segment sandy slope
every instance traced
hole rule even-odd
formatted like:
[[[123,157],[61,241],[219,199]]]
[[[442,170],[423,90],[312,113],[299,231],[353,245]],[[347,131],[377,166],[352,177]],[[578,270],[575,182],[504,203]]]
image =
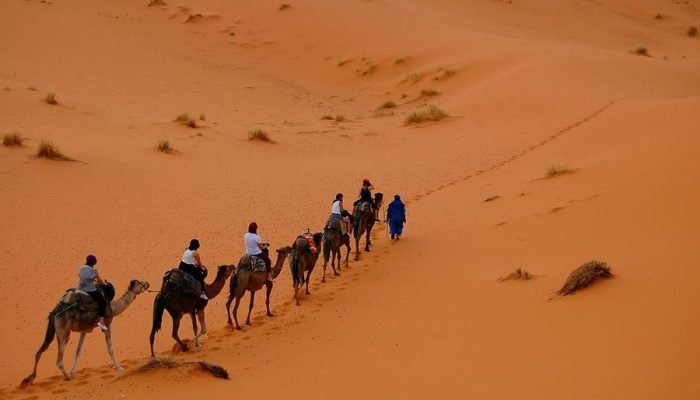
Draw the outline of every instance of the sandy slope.
[[[68,397],[81,393],[140,398],[152,393],[198,399],[221,393],[337,397],[400,397],[552,398],[698,398],[698,294],[694,289],[699,241],[697,233],[700,167],[696,160],[700,78],[700,46],[684,30],[700,21],[697,1],[532,2],[472,1],[299,1],[283,12],[275,2],[195,1],[150,8],[136,1],[98,3],[10,1],[0,4],[0,88],[0,132],[17,130],[30,139],[22,149],[0,148],[0,213],[6,265],[0,288],[6,350],[0,361],[1,397]],[[32,355],[44,334],[45,316],[65,288],[73,285],[77,267],[87,252],[98,254],[100,271],[123,289],[131,278],[147,279],[156,287],[163,271],[174,264],[191,236],[200,238],[206,264],[232,263],[242,251],[240,238],[250,219],[260,223],[262,237],[281,247],[307,227],[319,229],[337,190],[352,196],[362,176],[370,176],[380,191],[405,195],[410,212],[406,238],[397,244],[387,240],[383,225],[376,231],[374,251],[351,263],[351,269],[321,286],[318,274],[302,307],[293,307],[286,269],[273,293],[274,319],[265,319],[260,295],[252,327],[233,333],[225,326],[224,297],[213,300],[208,315],[211,331],[202,350],[177,357],[211,360],[229,368],[231,382],[162,371],[115,380],[98,333],[89,337],[77,381],[65,382],[56,375],[53,348],[44,355],[36,385],[24,391],[12,389],[31,368]],[[113,326],[117,355],[130,368],[146,358],[152,294],[143,294]],[[551,298],[572,268],[593,257],[609,261],[617,277],[569,298]],[[437,104],[452,116],[445,122],[414,128],[401,127],[405,113],[425,104]],[[30,158],[40,138],[50,138],[79,163],[57,163]],[[538,276],[533,281],[497,283],[497,278],[520,266]],[[256,127],[266,129],[278,144],[248,143],[245,132]],[[207,116],[196,130],[171,122],[181,112]],[[554,162],[569,166],[575,173],[544,180],[543,171]],[[160,155],[153,148],[159,139],[169,138],[180,155]],[[170,321],[156,340],[159,353],[168,354]],[[390,99],[400,106],[379,116],[374,109]],[[60,105],[51,106],[41,101],[46,92],[56,92]],[[628,50],[646,45],[652,57],[632,56]],[[320,120],[323,115],[344,115],[344,123]],[[422,89],[438,90],[435,98],[419,98]]]

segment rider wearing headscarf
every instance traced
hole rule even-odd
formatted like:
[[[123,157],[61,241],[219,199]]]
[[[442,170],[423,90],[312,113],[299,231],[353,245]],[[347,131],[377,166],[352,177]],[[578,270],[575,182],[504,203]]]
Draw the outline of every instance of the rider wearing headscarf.
[[[387,210],[387,219],[389,223],[390,232],[392,241],[393,239],[399,240],[400,236],[401,236],[404,224],[406,221],[406,212],[404,203],[401,200],[400,196],[396,194],[393,201],[388,205]]]

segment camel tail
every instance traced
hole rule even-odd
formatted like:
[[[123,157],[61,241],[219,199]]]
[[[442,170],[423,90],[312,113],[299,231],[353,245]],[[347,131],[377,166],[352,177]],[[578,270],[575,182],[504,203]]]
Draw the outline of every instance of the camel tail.
[[[238,283],[238,270],[236,270],[236,272],[232,275],[230,279],[229,290],[229,298],[231,298],[235,296]]]
[[[155,297],[154,301],[153,322],[152,333],[156,333],[161,329],[163,316],[165,308],[165,299],[161,296],[163,295],[159,294]]]
[[[324,235],[323,240],[323,253],[324,261],[326,262],[329,260],[331,251],[332,244],[331,243],[330,235]]]
[[[55,317],[59,312],[61,307],[57,306],[49,315],[48,318],[47,327],[43,344],[39,350],[40,353],[46,350],[52,342],[56,334],[55,323]]]

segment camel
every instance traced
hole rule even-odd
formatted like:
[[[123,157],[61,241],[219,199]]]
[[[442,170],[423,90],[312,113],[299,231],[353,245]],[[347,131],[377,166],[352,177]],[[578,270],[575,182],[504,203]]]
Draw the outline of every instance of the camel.
[[[371,241],[370,237],[371,231],[375,223],[375,216],[371,209],[370,203],[364,202],[357,205],[354,210],[353,217],[353,233],[355,240],[356,257],[359,257],[360,252],[359,247],[359,243],[362,236],[364,233],[366,236],[365,251],[369,253],[370,249]],[[375,202],[377,210],[381,207],[383,199],[382,193],[375,193]]]
[[[235,303],[233,311],[233,316],[237,330],[241,330],[237,317],[237,310],[241,299],[247,290],[251,292],[250,304],[246,321],[246,325],[251,325],[250,318],[254,303],[254,296],[256,291],[266,285],[266,300],[267,316],[272,318],[273,314],[270,311],[270,296],[273,286],[272,282],[267,282],[266,277],[266,272],[254,272],[249,269],[242,268],[240,261],[230,282],[230,291],[228,300],[226,306],[228,317],[228,324],[233,325],[230,310],[230,306],[235,297]],[[285,260],[291,251],[291,247],[287,246],[276,250],[277,254],[277,259],[272,269],[272,278],[275,279],[280,273]]]
[[[335,276],[341,275],[338,271],[341,267],[341,246],[345,246],[347,249],[345,260],[346,267],[349,265],[349,255],[351,251],[350,236],[349,235],[343,235],[339,229],[327,229],[323,234],[323,258],[324,258],[322,282],[325,283],[326,270],[329,259],[331,260],[331,264]],[[337,257],[338,269],[337,271],[335,267],[335,261]]]
[[[47,350],[55,336],[58,344],[57,360],[56,364],[67,380],[72,379],[75,375],[78,362],[86,334],[92,331],[96,326],[99,317],[97,313],[97,303],[85,293],[68,290],[62,299],[49,314],[47,327],[43,343],[35,355],[35,363],[32,373],[22,381],[21,388],[32,384],[36,376],[37,366],[43,352]],[[127,290],[118,300],[110,302],[108,312],[104,318],[104,323],[108,329],[104,332],[109,356],[110,356],[115,370],[124,371],[115,357],[111,339],[111,325],[113,318],[125,311],[138,295],[150,288],[148,283],[132,279]],[[66,372],[63,362],[65,347],[69,340],[71,331],[80,332],[80,336],[76,351],[75,359],[70,372]]]
[[[295,242],[295,248],[293,254],[290,258],[289,262],[291,270],[294,289],[294,296],[296,300],[296,304],[300,306],[300,292],[302,287],[306,282],[306,295],[311,295],[308,288],[311,274],[319,257],[319,253],[311,253],[306,238],[298,237]],[[323,233],[320,232],[312,234],[316,249],[320,249]],[[306,271],[306,277],[303,276]]]
[[[205,317],[205,311],[208,301],[201,298],[199,293],[191,293],[180,284],[171,282],[170,275],[166,273],[161,290],[154,300],[154,305],[152,329],[149,337],[150,341],[151,357],[155,357],[153,346],[155,338],[155,333],[161,329],[163,314],[166,309],[171,316],[173,321],[172,337],[179,344],[182,351],[187,351],[187,345],[179,338],[178,333],[181,318],[185,314],[190,314],[193,326],[195,347],[200,348],[199,338],[208,332]],[[209,300],[214,298],[222,291],[226,281],[234,270],[235,265],[220,265],[214,280],[211,284],[205,284],[205,291]],[[180,273],[184,274],[188,273],[176,268],[171,270],[170,274]],[[199,320],[202,329],[198,333],[196,316]]]

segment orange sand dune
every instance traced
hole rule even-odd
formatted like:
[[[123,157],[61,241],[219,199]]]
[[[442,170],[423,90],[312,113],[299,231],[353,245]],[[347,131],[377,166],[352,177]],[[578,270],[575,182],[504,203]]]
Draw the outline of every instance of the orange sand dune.
[[[0,3],[0,133],[18,131],[27,139],[23,148],[0,147],[0,240],[4,245],[5,272],[0,283],[5,350],[0,360],[0,398],[143,397],[205,398],[225,394],[316,398],[445,397],[501,398],[690,399],[700,398],[699,370],[700,297],[693,283],[697,280],[700,166],[697,157],[700,98],[700,46],[686,31],[700,24],[700,2],[614,0],[609,2],[472,0],[338,1],[299,0],[283,11],[278,3],[201,0],[147,8],[147,1],[105,2],[10,0]],[[88,335],[76,380],[66,383],[55,368],[55,344],[44,354],[35,385],[23,390],[14,388],[31,370],[34,354],[43,337],[47,314],[66,288],[76,284],[77,269],[87,253],[98,254],[100,272],[123,291],[132,277],[147,280],[157,289],[163,272],[176,264],[190,238],[200,238],[202,258],[209,267],[234,262],[244,250],[241,238],[249,221],[258,221],[261,236],[275,247],[286,245],[304,229],[321,230],[336,191],[352,199],[365,175],[389,198],[400,192],[410,212],[403,240],[390,242],[383,223],[373,232],[373,248],[322,285],[320,264],[312,277],[311,294],[294,306],[288,270],[279,277],[272,296],[273,319],[264,316],[264,298],[259,292],[251,326],[238,333],[226,326],[225,293],[210,302],[207,315],[210,328],[202,349],[174,355],[177,359],[213,361],[229,369],[231,381],[171,370],[122,376],[111,369],[100,333]],[[142,294],[113,325],[115,352],[128,371],[147,359],[153,294]],[[610,264],[616,276],[564,299],[554,295],[573,268],[595,257]],[[403,127],[405,116],[428,105],[440,106],[450,117],[435,123]],[[78,163],[40,160],[33,157],[40,139],[50,139]],[[169,317],[156,341],[158,355],[172,355]],[[528,282],[497,282],[517,267],[536,276]],[[269,133],[275,144],[247,141],[247,132],[258,127]],[[551,165],[567,166],[573,173],[542,179]],[[185,111],[198,120],[196,129],[172,121]],[[154,150],[160,139],[168,139],[178,153],[167,155]],[[192,337],[189,321],[182,321],[181,336]],[[58,106],[42,101],[48,92],[55,92]],[[646,47],[650,57],[630,54],[638,47]],[[72,363],[75,336],[64,362]],[[389,100],[397,107],[376,110]]]

